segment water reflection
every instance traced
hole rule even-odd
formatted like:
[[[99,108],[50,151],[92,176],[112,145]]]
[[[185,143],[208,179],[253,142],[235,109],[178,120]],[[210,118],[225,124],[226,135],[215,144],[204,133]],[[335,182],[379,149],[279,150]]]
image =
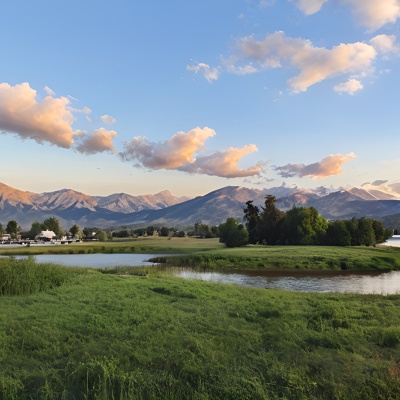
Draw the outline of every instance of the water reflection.
[[[384,243],[383,244],[383,245],[396,247],[400,247],[400,235],[394,235]]]
[[[225,272],[202,272],[185,269],[179,271],[175,271],[176,275],[188,279],[197,279],[205,281],[240,285],[263,288],[271,288],[307,292],[328,292],[349,293],[372,294],[400,294],[400,271],[393,271],[384,273],[369,271],[365,272],[333,271],[247,271]]]
[[[154,254],[134,254],[128,253],[126,254],[116,253],[114,254],[73,254],[35,255],[34,258],[39,263],[53,263],[61,265],[70,266],[102,268],[106,268],[118,266],[151,266],[155,264],[147,261],[150,258],[154,257]],[[27,258],[27,256],[19,256],[16,258]]]

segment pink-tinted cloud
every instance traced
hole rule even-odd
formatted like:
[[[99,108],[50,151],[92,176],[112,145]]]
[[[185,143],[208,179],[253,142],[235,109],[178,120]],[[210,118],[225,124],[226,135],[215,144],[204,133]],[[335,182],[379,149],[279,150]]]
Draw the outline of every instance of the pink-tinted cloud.
[[[349,7],[355,19],[361,24],[369,29],[374,31],[382,27],[387,24],[396,22],[400,17],[400,4],[399,0],[341,0],[335,4]],[[330,0],[289,0],[292,2],[306,15],[314,14],[320,10],[324,4]],[[333,0],[329,1],[333,4]]]
[[[30,138],[40,143],[47,142],[64,148],[68,148],[72,146],[75,133],[72,128],[73,116],[72,112],[68,109],[69,101],[66,97],[55,98],[51,96],[46,96],[40,101],[36,100],[37,93],[28,83],[24,83],[13,86],[6,83],[0,83],[0,131],[13,133],[25,139]],[[49,88],[45,90],[49,93]]]
[[[205,156],[198,155],[205,150],[204,143],[216,134],[214,130],[206,127],[202,128],[197,127],[187,132],[178,132],[165,142],[149,142],[147,138],[143,137],[134,137],[130,143],[124,143],[125,151],[120,153],[121,158],[126,161],[137,161],[138,166],[154,169],[166,169],[183,171],[188,173],[203,174],[230,178],[237,177],[252,176],[257,174],[262,171],[260,166],[254,166],[247,169],[241,169],[238,165],[239,160],[246,155],[257,150],[255,145],[246,146],[241,149],[233,148]]]
[[[149,142],[146,137],[135,137],[128,143],[124,143],[125,151],[119,154],[125,161],[137,160],[142,166],[154,169],[175,169],[188,162],[192,162],[196,153],[204,150],[204,144],[206,140],[215,135],[215,130],[206,127],[202,128],[197,127],[186,133],[181,131],[177,133],[165,142]]]
[[[400,2],[397,0],[342,0],[343,3],[349,5],[355,18],[363,25],[372,30],[376,30],[387,24],[396,22],[400,17]]]
[[[314,179],[321,179],[333,175],[340,175],[342,172],[342,167],[344,163],[356,157],[354,153],[350,153],[346,155],[342,154],[330,155],[326,157],[320,161],[312,164],[307,165],[303,164],[288,164],[284,166],[279,167],[275,167],[275,169],[279,175],[286,178],[291,177],[300,177],[300,178],[308,176]]]
[[[300,71],[298,75],[290,78],[288,82],[294,93],[305,91],[311,86],[326,79],[338,76],[357,74],[364,74],[370,71],[373,62],[376,57],[377,53],[372,45],[359,42],[347,44],[341,44],[330,49],[314,47],[310,41],[300,38],[287,37],[282,31],[267,36],[262,40],[256,40],[251,36],[239,39],[237,46],[237,53],[228,60],[227,64],[237,69],[239,65],[242,71],[246,69],[246,65],[242,66],[241,63],[248,63],[253,71],[255,62],[259,71],[269,68],[280,68],[286,63]]]
[[[178,168],[178,169],[189,173],[202,174],[227,178],[233,178],[254,176],[260,174],[262,171],[262,167],[258,165],[253,166],[244,170],[238,166],[238,162],[245,156],[258,150],[255,145],[251,144],[243,147],[244,148],[235,148],[231,147],[226,150],[214,153],[210,155],[197,157],[197,159],[191,163],[187,163]]]
[[[349,79],[347,82],[341,83],[335,86],[334,90],[339,93],[347,93],[351,95],[352,95],[363,88],[363,86],[360,81],[359,81],[355,79]]]
[[[110,152],[114,153],[115,149],[113,143],[113,139],[117,136],[117,132],[113,130],[108,131],[104,128],[100,128],[88,136],[84,136],[80,144],[76,146],[76,150],[82,153],[91,154],[102,152]]]

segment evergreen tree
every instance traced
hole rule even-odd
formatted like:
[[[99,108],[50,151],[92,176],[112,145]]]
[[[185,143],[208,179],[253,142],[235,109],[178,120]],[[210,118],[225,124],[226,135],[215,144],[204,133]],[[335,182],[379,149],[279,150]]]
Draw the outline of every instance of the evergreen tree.
[[[247,201],[246,203],[247,207],[243,209],[244,213],[244,218],[246,226],[249,236],[249,243],[255,244],[259,241],[258,230],[258,225],[260,221],[259,207],[253,205],[253,201]]]
[[[265,244],[273,245],[277,244],[280,237],[280,228],[283,221],[285,217],[285,213],[278,209],[275,204],[277,200],[275,196],[267,195],[265,200],[264,207],[261,207],[262,211],[259,222],[257,226],[257,234],[259,241]]]

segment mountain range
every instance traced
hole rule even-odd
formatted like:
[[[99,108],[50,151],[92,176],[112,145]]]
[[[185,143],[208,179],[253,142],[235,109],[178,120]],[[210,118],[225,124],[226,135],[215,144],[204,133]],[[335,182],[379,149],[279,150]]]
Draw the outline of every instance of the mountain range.
[[[41,222],[50,217],[56,217],[63,228],[67,229],[75,223],[80,227],[118,228],[124,226],[130,227],[163,226],[174,227],[183,229],[192,226],[198,221],[210,225],[217,225],[232,216],[242,222],[245,202],[252,199],[254,205],[263,206],[266,195],[274,195],[277,199],[276,206],[285,212],[294,206],[315,207],[321,215],[328,219],[344,219],[363,216],[390,221],[392,216],[400,213],[400,184],[377,186],[367,186],[360,188],[349,188],[338,190],[323,188],[312,190],[283,186],[261,190],[235,186],[228,186],[194,198],[184,197],[176,197],[166,190],[156,194],[134,196],[124,193],[112,194],[108,196],[92,196],[69,189],[43,193],[37,193],[22,191],[0,183],[0,222],[5,226],[9,220],[16,220],[23,229],[29,229],[33,221]]]

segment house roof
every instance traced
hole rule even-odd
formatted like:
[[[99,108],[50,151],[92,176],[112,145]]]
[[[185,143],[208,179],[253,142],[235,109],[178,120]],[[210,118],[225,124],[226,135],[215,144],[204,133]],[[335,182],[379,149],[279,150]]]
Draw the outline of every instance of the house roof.
[[[54,238],[57,235],[52,231],[47,230],[45,231],[41,231],[41,233],[36,236],[38,237],[44,237],[50,239]]]

